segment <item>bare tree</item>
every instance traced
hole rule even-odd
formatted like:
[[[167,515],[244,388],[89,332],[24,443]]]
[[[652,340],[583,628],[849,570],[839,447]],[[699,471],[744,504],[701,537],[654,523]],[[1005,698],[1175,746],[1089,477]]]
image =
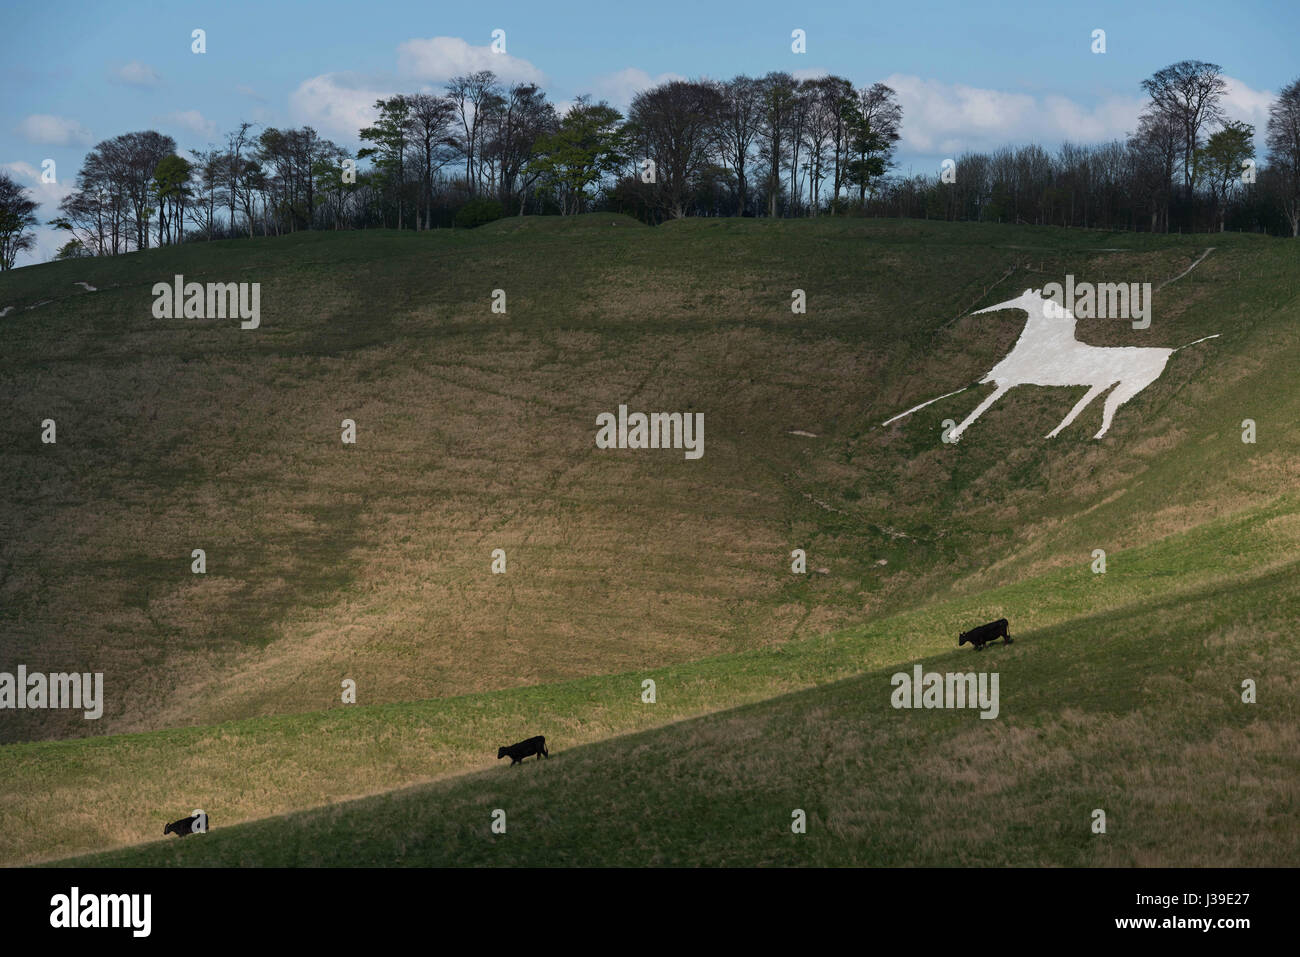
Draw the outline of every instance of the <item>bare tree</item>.
[[[496,168],[499,198],[504,208],[509,208],[515,196],[526,192],[537,177],[525,175],[525,167],[534,150],[534,146],[542,136],[552,133],[558,128],[559,118],[543,92],[534,83],[520,83],[512,86],[493,114],[494,126],[491,141],[483,148]]]
[[[407,96],[410,112],[412,136],[420,168],[421,186],[424,214],[422,224],[417,209],[417,228],[427,229],[431,227],[433,183],[438,173],[455,155],[455,141],[452,135],[452,125],[456,116],[456,107],[450,98],[424,93]]]
[[[1277,100],[1270,107],[1266,141],[1269,151],[1269,164],[1279,185],[1280,200],[1294,237],[1300,236],[1300,78],[1280,90]]]
[[[728,166],[736,173],[738,190],[736,216],[743,215],[747,207],[749,186],[747,174],[753,144],[759,133],[762,105],[762,93],[759,82],[747,76],[739,76],[718,86],[718,114],[714,142],[724,165]]]
[[[28,230],[39,223],[34,214],[39,204],[32,199],[27,190],[6,173],[0,172],[0,271],[6,271],[13,268],[18,253],[32,248],[35,239]]]
[[[781,171],[789,151],[791,116],[795,109],[797,81],[789,73],[774,72],[767,74],[760,82],[761,110],[759,116],[759,140],[761,154],[767,164],[768,215],[776,218],[781,190]]]
[[[831,132],[833,157],[831,212],[837,211],[841,192],[847,181],[851,134],[850,121],[855,111],[855,93],[852,83],[844,77],[824,77],[822,93],[828,104],[834,111],[834,126]]]
[[[1164,232],[1169,230],[1169,203],[1181,140],[1181,128],[1174,118],[1159,112],[1148,111],[1140,118],[1138,132],[1128,141],[1134,160],[1134,184],[1147,198],[1150,205],[1150,229],[1155,232],[1163,221]]]
[[[254,124],[247,122],[241,122],[237,130],[227,135],[226,171],[225,184],[229,208],[229,229],[232,236],[235,229],[236,204],[242,177],[245,170],[244,149],[249,146],[251,138],[248,133]]]
[[[151,204],[155,187],[154,175],[160,162],[176,150],[174,139],[152,131],[141,131],[119,135],[99,143],[87,154],[77,178],[77,189],[59,204],[63,217],[57,222],[60,227],[77,233],[85,246],[98,254],[115,254],[130,248],[133,233],[135,249],[147,249],[149,244],[148,225],[155,210]]]
[[[1224,120],[1219,102],[1226,91],[1226,83],[1221,75],[1219,65],[1197,60],[1184,60],[1166,67],[1142,82],[1142,88],[1152,99],[1147,111],[1173,122],[1180,133],[1185,194],[1190,197],[1195,186],[1196,176],[1195,154],[1201,143],[1201,132],[1210,123]]]
[[[203,232],[207,240],[212,241],[215,225],[215,210],[219,202],[223,201],[223,194],[221,190],[223,154],[219,149],[209,146],[208,150],[191,150],[196,159],[195,168],[198,184],[198,192],[195,202],[189,206],[189,216],[194,225]]]
[[[819,210],[821,189],[826,174],[827,156],[828,149],[833,155],[836,141],[835,136],[838,123],[840,85],[843,81],[838,78],[828,76],[804,82],[803,87],[807,101],[803,129],[803,143],[808,155],[808,192],[810,213],[815,216]]]
[[[448,94],[456,109],[464,134],[461,146],[466,157],[466,188],[473,195],[476,191],[476,163],[478,159],[478,142],[483,120],[483,108],[491,98],[501,98],[501,88],[493,71],[484,70],[462,76],[455,77],[447,84]]]
[[[797,82],[789,116],[789,127],[787,139],[790,151],[790,215],[798,215],[802,202],[802,192],[800,172],[800,157],[804,144],[804,131],[813,96],[811,87],[806,82]]]
[[[715,118],[720,106],[717,90],[710,84],[703,82],[672,81],[638,94],[633,98],[628,114],[629,134],[646,152],[655,164],[657,188],[654,192],[659,204],[673,219],[686,216],[688,201],[709,159],[716,128]]]

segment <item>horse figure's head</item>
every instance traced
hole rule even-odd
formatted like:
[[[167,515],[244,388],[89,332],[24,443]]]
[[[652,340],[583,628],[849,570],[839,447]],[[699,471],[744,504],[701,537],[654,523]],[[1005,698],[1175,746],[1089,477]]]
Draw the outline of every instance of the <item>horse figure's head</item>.
[[[1007,309],[1015,309],[1025,312],[1029,318],[1026,331],[1037,330],[1074,338],[1075,320],[1069,309],[1059,304],[1052,297],[1043,297],[1042,290],[1026,289],[1020,296],[973,312],[971,315],[994,312]]]

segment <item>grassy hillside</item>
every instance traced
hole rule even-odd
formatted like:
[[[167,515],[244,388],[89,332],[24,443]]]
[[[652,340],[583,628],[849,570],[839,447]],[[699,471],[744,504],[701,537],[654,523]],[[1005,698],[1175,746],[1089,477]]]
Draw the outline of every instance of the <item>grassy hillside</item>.
[[[1005,613],[1024,640],[996,654],[1025,671],[1004,675],[1004,718],[973,725],[992,759],[1026,762],[996,789],[1014,807],[1068,786],[1016,727],[1056,727],[1058,754],[1090,753],[1100,775],[1133,767],[1133,752],[1077,749],[1077,735],[1154,734],[1150,768],[1208,767],[1219,731],[1259,724],[1257,737],[1230,742],[1266,793],[1255,825],[1295,800],[1272,775],[1287,716],[1261,689],[1294,689],[1296,663],[1284,641],[1296,523],[1300,263],[1292,244],[1246,236],[1156,236],[913,221],[686,221],[651,230],[623,217],[505,220],[471,232],[318,234],[209,244],[24,269],[0,278],[6,337],[0,384],[11,410],[0,432],[0,669],[104,671],[108,703],[99,723],[53,712],[0,712],[0,862],[44,859],[154,839],[164,820],[204,806],[219,829],[181,850],[139,850],[226,860],[486,861],[478,827],[485,793],[549,812],[507,859],[537,863],[599,817],[611,828],[559,861],[635,857],[644,847],[612,836],[634,825],[672,862],[730,860],[699,828],[745,829],[788,785],[783,768],[855,821],[875,799],[942,832],[936,763],[954,762],[952,716],[888,708],[888,676],[901,664],[946,652],[960,627]],[[1213,247],[1213,254],[1158,294],[1150,330],[1106,320],[1079,321],[1080,337],[1099,345],[1179,345],[1216,332],[1222,337],[1177,353],[1162,378],[1120,411],[1108,437],[1095,443],[1100,401],[1055,440],[1043,440],[1084,390],[1017,388],[953,446],[939,442],[941,421],[963,418],[985,393],[972,389],[883,429],[882,419],[982,376],[1017,339],[1021,317],[964,313],[1060,279],[1164,282]],[[594,449],[595,416],[618,407],[705,412],[705,456]],[[233,320],[155,320],[150,287],[178,272],[188,280],[261,282],[262,328],[243,332]],[[388,834],[358,826],[367,804],[293,816],[285,844],[245,821],[419,783],[421,789],[378,799],[398,821],[432,799],[448,810],[398,854]],[[966,851],[983,861],[1089,863],[1102,845],[1060,846],[987,824]],[[822,861],[901,862],[904,846],[868,840],[826,806],[817,817],[844,846],[834,853],[812,827],[801,850]],[[507,778],[454,778],[489,765],[496,746],[542,729],[558,746],[554,761]],[[804,766],[795,745],[824,720],[866,750]],[[1199,675],[1225,695],[1195,720],[1177,710],[1163,685]],[[928,756],[887,791],[868,770],[913,743]],[[1241,666],[1268,662],[1255,712],[1233,703]],[[761,829],[736,847],[735,861],[787,860]],[[674,825],[679,809],[713,794],[731,807]],[[1189,860],[1112,840],[1134,862]],[[1217,814],[1224,791],[1191,798],[1197,814]],[[793,547],[808,549],[810,575],[789,573]],[[659,704],[639,703],[642,678],[660,681]],[[339,703],[342,678],[356,679],[360,705]],[[731,733],[762,747],[721,757]],[[42,419],[57,419],[58,445],[39,443]],[[190,574],[191,549],[207,549],[208,574]],[[356,419],[358,445],[339,442],[341,419]],[[491,549],[506,549],[508,573],[490,575]],[[1088,571],[1095,547],[1110,555],[1105,577]],[[1242,419],[1258,421],[1259,443],[1241,444]],[[790,314],[794,288],[808,293],[808,315]],[[506,290],[507,315],[490,312],[492,290]],[[949,854],[962,840],[954,830],[932,852]],[[720,780],[730,761],[755,773]],[[672,767],[657,791],[643,776]]]
[[[861,674],[670,726],[579,746],[592,729],[563,720],[584,709],[571,688],[535,705],[537,726],[555,730],[551,760],[495,769],[362,800],[212,831],[199,839],[160,841],[66,863],[98,866],[287,865],[911,865],[1294,866],[1300,859],[1300,660],[1291,632],[1300,607],[1300,513],[1292,503],[1215,529],[1217,542],[1241,542],[1256,562],[1231,560],[1218,572],[1186,567],[1205,542],[1173,540],[1142,554],[1124,555],[1124,570],[1100,589],[1077,573],[995,591],[985,601],[1033,624],[1009,647],[941,652],[928,635],[977,608],[947,607],[820,642],[801,642],[778,653],[751,653],[658,675],[664,698],[695,697],[706,682],[714,701],[743,699],[754,684],[832,679],[856,660]],[[993,669],[1000,674],[1000,715],[984,721],[974,711],[894,710],[889,704],[893,667],[880,662],[915,655],[928,670]],[[630,710],[634,681],[585,685],[609,704],[608,713]],[[438,714],[390,716],[399,737]],[[1258,683],[1259,703],[1242,704],[1239,695],[1245,677]],[[791,812],[798,807],[808,814],[807,834],[791,834]],[[1105,835],[1089,830],[1097,807],[1108,815]],[[491,833],[491,814],[506,811],[507,834]],[[359,730],[351,721],[331,729],[345,739]],[[1267,560],[1255,540],[1270,539]]]

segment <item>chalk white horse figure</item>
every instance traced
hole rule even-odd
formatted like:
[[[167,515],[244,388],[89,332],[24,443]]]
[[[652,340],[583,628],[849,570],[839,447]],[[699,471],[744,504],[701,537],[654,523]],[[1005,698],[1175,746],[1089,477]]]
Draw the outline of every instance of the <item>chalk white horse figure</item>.
[[[1102,426],[1093,439],[1099,439],[1108,432],[1116,410],[1160,377],[1170,356],[1179,349],[1143,347],[1098,347],[1081,342],[1075,337],[1076,321],[1069,310],[1042,296],[1041,290],[1026,289],[1019,297],[976,311],[973,315],[1015,308],[1028,313],[1028,320],[1012,351],[983,377],[978,384],[993,382],[997,388],[948,434],[956,442],[966,429],[1008,390],[1019,385],[1064,386],[1088,386],[1088,390],[1047,438],[1052,438],[1068,427],[1093,400],[1114,386],[1104,403]],[[927,401],[882,423],[886,425],[940,399],[960,393],[963,389]],[[1215,338],[1215,334],[1186,345]]]

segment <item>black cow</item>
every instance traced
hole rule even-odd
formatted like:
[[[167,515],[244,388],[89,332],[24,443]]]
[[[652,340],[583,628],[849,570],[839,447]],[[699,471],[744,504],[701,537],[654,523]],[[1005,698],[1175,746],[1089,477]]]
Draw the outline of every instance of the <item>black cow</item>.
[[[199,821],[199,815],[194,815],[171,823],[166,825],[164,831],[165,836],[170,833],[174,833],[182,837],[195,832],[194,825]]]
[[[998,638],[1003,638],[1005,645],[1014,642],[1009,635],[1009,624],[1007,619],[1003,618],[991,623],[985,624],[960,634],[959,639],[959,647],[968,642],[972,643],[977,651],[981,651],[984,645],[993,641]]]
[[[512,758],[511,765],[521,763],[523,758],[534,755],[549,758],[549,754],[545,746],[545,737],[539,735],[507,747],[500,747],[498,753],[498,760],[508,755]]]

